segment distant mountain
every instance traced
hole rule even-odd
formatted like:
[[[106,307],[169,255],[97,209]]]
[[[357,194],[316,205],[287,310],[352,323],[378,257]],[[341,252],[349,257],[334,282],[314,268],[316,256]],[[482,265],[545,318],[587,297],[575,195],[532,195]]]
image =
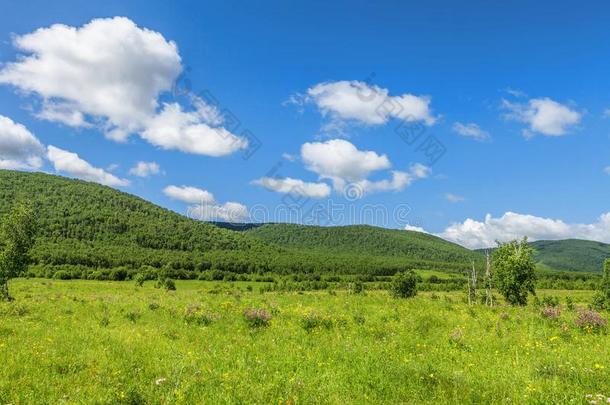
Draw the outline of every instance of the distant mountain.
[[[443,262],[469,264],[472,260],[481,261],[480,255],[461,246],[429,234],[411,231],[382,228],[364,225],[341,226],[331,227],[311,226],[292,224],[266,224],[261,226],[248,228],[245,233],[267,242],[291,248],[337,254],[363,255],[395,257]]]
[[[560,270],[584,272],[602,272],[605,259],[610,258],[610,245],[604,243],[586,240],[568,239],[569,240],[547,241],[541,241],[531,242],[530,244],[535,250],[534,258],[537,262],[556,270]]]
[[[603,264],[606,259],[610,257],[610,244],[594,241],[574,239],[568,239],[564,240],[543,240],[528,243],[534,250],[534,258],[536,262],[544,268],[552,270],[580,272],[599,273],[603,271]],[[486,249],[477,249],[476,251],[480,253],[484,253]]]

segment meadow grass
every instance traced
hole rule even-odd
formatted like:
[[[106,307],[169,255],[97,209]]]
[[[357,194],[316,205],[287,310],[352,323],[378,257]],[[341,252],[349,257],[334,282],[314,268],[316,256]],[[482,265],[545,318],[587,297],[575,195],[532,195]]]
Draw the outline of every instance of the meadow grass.
[[[368,291],[364,294],[325,291],[306,293],[258,293],[256,284],[177,281],[177,292],[155,289],[151,280],[138,289],[133,282],[17,280],[11,284],[15,302],[0,304],[0,404],[85,403],[89,404],[140,403],[165,404],[186,403],[585,403],[590,395],[610,395],[610,340],[606,334],[582,332],[573,325],[576,314],[564,308],[558,321],[545,319],[536,308],[467,306],[459,293],[420,294],[413,299],[394,299],[386,291]],[[586,291],[543,291],[539,293],[573,297],[577,307],[584,307],[593,293]],[[244,310],[261,308],[271,319],[267,326],[246,320]]]

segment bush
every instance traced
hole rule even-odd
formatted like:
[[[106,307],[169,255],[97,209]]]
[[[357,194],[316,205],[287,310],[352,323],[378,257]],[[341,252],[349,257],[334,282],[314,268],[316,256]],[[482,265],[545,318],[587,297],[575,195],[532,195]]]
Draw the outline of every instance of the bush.
[[[164,283],[164,287],[166,291],[175,291],[176,289],[175,281],[173,279],[167,278]]]
[[[301,321],[301,325],[307,332],[311,332],[313,330],[317,328],[331,329],[334,324],[333,319],[329,317],[316,314],[312,311],[304,316]]]
[[[527,238],[524,238],[520,241],[513,241],[504,244],[500,244],[493,254],[493,266],[495,286],[502,294],[507,302],[512,305],[526,305],[527,301],[528,293],[535,295],[535,283],[536,279],[535,270],[535,264],[532,257],[533,249],[528,245]]]
[[[269,325],[272,318],[272,316],[267,310],[261,309],[252,308],[244,310],[244,319],[249,326],[255,328],[265,327]]]
[[[140,272],[141,273],[137,273],[134,278],[136,286],[141,287],[142,287],[144,283],[146,280],[146,276],[145,274]]]
[[[403,273],[399,273],[395,275],[391,283],[390,289],[393,296],[399,298],[407,298],[414,297],[417,293],[417,276],[414,272],[411,271]]]
[[[214,313],[209,311],[205,311],[197,304],[193,305],[189,305],[185,310],[184,319],[187,324],[195,324],[205,326],[209,325],[218,318],[218,315]]]
[[[69,273],[66,271],[61,270],[56,272],[55,273],[53,276],[54,279],[63,280],[68,280],[72,278],[70,273]]]
[[[559,319],[561,315],[561,309],[557,306],[547,306],[543,308],[541,312],[543,317],[544,317],[549,320],[553,321]]]
[[[606,309],[606,297],[604,293],[600,291],[596,291],[596,292],[593,296],[591,306],[592,309],[598,310],[602,310]]]
[[[349,284],[349,292],[352,294],[360,294],[364,292],[364,284],[362,281],[358,280],[354,282]]]
[[[602,317],[598,312],[591,310],[583,310],[579,312],[577,317],[575,321],[575,325],[582,330],[589,333],[594,332],[598,332],[605,329],[608,324],[608,320]]]

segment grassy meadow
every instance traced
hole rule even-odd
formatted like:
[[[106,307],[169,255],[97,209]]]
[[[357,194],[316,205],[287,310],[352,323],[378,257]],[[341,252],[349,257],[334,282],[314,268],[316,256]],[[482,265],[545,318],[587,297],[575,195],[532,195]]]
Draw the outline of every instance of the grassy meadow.
[[[260,283],[177,281],[177,291],[156,290],[150,280],[140,289],[133,282],[67,281],[36,279],[17,279],[10,284],[16,301],[0,304],[0,404],[102,404],[273,403],[280,404],[315,403],[589,403],[589,395],[610,395],[610,340],[606,334],[583,331],[574,326],[575,311],[566,309],[565,296],[571,295],[577,307],[585,307],[593,292],[585,291],[539,291],[539,295],[552,294],[560,297],[563,309],[559,319],[548,320],[534,307],[517,308],[500,305],[492,308],[462,303],[463,293],[421,293],[413,299],[394,299],[386,291],[367,291],[363,294],[350,294],[343,290],[296,293],[259,293]],[[272,317],[267,325],[254,326],[245,320],[244,309],[263,309]]]

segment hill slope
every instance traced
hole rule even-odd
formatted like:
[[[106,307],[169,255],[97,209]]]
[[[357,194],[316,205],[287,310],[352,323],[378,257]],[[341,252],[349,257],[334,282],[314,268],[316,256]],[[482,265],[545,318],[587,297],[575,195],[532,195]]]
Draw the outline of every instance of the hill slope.
[[[432,235],[417,232],[382,228],[364,225],[329,227],[309,226],[293,224],[267,224],[262,226],[250,228],[245,233],[267,242],[291,248],[337,254],[384,256],[397,257],[444,262],[452,262],[467,263],[473,260],[480,260],[480,255],[465,248]]]
[[[548,241],[541,241],[531,242],[530,244],[535,250],[534,257],[537,262],[556,270],[560,270],[584,272],[594,272],[598,273],[602,271],[605,259],[610,258],[610,245],[599,242],[573,239],[568,240]]]
[[[237,232],[187,218],[134,196],[97,184],[45,174],[0,170],[0,214],[5,214],[16,201],[28,201],[34,204],[40,226],[39,237],[31,255],[38,266],[47,269],[47,275],[59,266],[85,267],[89,269],[108,269],[124,266],[135,271],[144,266],[165,267],[192,272],[214,269],[239,273],[343,273],[392,274],[397,271],[413,268],[445,270],[461,270],[468,267],[473,253],[461,247],[427,235],[369,227],[318,228],[267,225],[253,228],[250,232]],[[300,240],[285,244],[286,233],[299,235]],[[278,238],[265,237],[265,233],[278,234]],[[88,269],[81,272],[89,277]]]

